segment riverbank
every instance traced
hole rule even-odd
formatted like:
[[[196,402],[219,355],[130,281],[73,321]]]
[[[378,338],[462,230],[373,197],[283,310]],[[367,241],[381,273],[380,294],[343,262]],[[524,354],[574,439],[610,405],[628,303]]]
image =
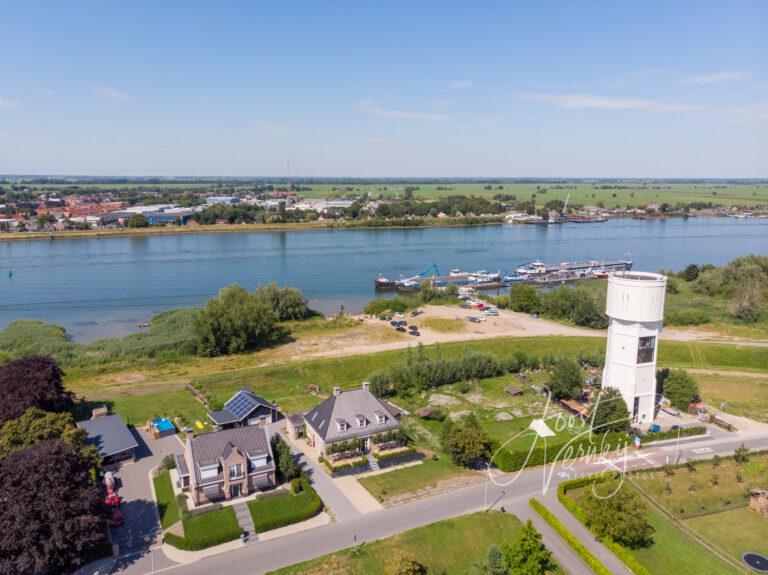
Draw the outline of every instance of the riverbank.
[[[504,216],[478,216],[469,218],[449,218],[413,219],[413,224],[405,225],[398,220],[390,225],[387,220],[381,220],[376,223],[371,223],[377,220],[339,222],[338,221],[290,223],[250,224],[221,224],[134,228],[80,230],[49,232],[45,231],[0,233],[0,241],[10,242],[15,241],[123,237],[144,237],[154,235],[217,233],[266,232],[329,230],[411,229],[449,227],[471,227],[504,224]]]

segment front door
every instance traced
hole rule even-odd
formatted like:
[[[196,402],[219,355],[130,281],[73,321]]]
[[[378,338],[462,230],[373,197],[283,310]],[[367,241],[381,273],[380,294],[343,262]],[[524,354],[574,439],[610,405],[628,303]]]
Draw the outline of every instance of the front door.
[[[240,482],[235,484],[231,484],[229,488],[231,498],[239,497],[241,494],[241,486]]]

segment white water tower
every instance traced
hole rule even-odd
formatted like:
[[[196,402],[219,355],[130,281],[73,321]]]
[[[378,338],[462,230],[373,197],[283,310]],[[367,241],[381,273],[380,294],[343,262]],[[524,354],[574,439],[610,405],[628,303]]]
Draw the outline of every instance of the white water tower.
[[[650,423],[655,418],[656,377],[656,366],[658,337],[662,329],[666,281],[666,276],[653,273],[625,271],[610,274],[608,278],[606,313],[609,318],[608,338],[602,384],[619,390],[627,405],[633,422]]]

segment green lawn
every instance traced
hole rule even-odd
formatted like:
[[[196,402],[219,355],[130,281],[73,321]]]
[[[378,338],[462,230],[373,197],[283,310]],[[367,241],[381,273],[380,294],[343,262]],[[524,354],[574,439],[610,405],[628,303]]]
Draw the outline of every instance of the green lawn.
[[[290,493],[251,501],[247,503],[253,520],[255,532],[259,533],[309,519],[322,511],[322,502],[308,482],[303,482],[303,490],[297,494]]]
[[[217,545],[237,539],[241,535],[242,531],[237,521],[234,510],[230,505],[215,511],[192,517],[183,520],[185,536],[183,540],[183,548],[191,550],[198,550]],[[166,541],[173,544],[171,536],[166,535]]]
[[[153,480],[158,509],[161,520],[162,529],[166,529],[177,522],[180,518],[179,508],[176,501],[170,476],[170,472],[166,471],[157,475]]]
[[[685,524],[701,536],[738,561],[743,553],[749,551],[758,552],[768,557],[768,534],[765,519],[756,511],[747,507],[702,516],[686,520]]]
[[[358,555],[349,549],[276,571],[274,575],[329,575],[333,574],[380,575],[386,573],[386,566],[396,551],[404,551],[414,555],[427,569],[427,573],[465,573],[476,559],[486,553],[490,545],[511,542],[520,526],[519,520],[512,515],[492,511],[488,513],[478,513],[436,523],[404,532],[394,536],[362,545]],[[558,566],[554,573],[564,573]]]
[[[456,465],[446,456],[439,456],[438,461],[427,457],[419,464],[363,478],[358,481],[377,499],[383,502],[392,497],[408,493],[412,493],[425,488],[434,488],[441,481],[475,474],[476,473]]]
[[[145,425],[150,418],[167,416],[173,420],[177,427],[183,427],[184,423],[192,425],[196,420],[207,421],[206,408],[200,403],[187,391],[183,389],[179,389],[136,395],[127,395],[110,400],[112,413],[120,414],[128,424],[136,426]],[[176,417],[180,417],[185,423],[175,421]]]
[[[734,569],[712,553],[683,531],[653,506],[649,504],[648,521],[654,528],[654,543],[646,548],[633,549],[625,548],[628,552],[652,574],[671,573],[678,575],[699,575],[705,573],[709,575],[726,574],[734,574]],[[585,488],[568,491],[568,497],[578,502],[585,492]]]

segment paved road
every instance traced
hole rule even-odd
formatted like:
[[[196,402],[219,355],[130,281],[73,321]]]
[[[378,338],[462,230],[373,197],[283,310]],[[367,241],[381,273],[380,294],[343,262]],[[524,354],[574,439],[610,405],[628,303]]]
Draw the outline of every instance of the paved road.
[[[185,575],[203,575],[220,572],[225,564],[228,572],[262,573],[346,548],[358,543],[384,538],[405,530],[493,507],[498,510],[502,505],[509,510],[521,509],[530,497],[541,497],[553,492],[560,481],[601,472],[612,464],[630,470],[636,470],[663,464],[667,458],[671,461],[693,458],[698,459],[731,452],[743,443],[753,449],[766,448],[768,437],[763,436],[747,440],[726,438],[694,443],[689,446],[681,444],[679,454],[675,444],[647,449],[610,462],[592,463],[574,463],[538,468],[520,473],[500,476],[496,481],[505,484],[500,486],[489,481],[419,501],[354,517],[308,531],[242,548],[223,555],[211,557],[191,564],[175,566],[164,564],[164,570]],[[133,575],[150,573],[146,559],[128,566],[124,571]],[[558,553],[558,559],[562,561],[568,555]]]

